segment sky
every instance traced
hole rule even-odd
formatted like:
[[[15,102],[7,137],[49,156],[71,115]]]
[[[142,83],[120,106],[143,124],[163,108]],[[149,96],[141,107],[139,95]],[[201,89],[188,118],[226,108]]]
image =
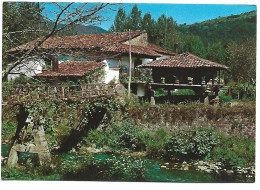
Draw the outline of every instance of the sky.
[[[166,14],[169,18],[171,15],[176,22],[177,20],[177,24],[184,24],[182,23],[190,24],[216,18],[226,16],[239,14],[251,11],[256,9],[256,5],[234,5],[212,4],[155,4],[141,3],[137,5],[138,9],[142,11],[142,17],[145,13],[149,12],[152,14],[153,18],[157,20],[162,14]],[[112,19],[109,21],[101,23],[101,27],[105,29],[109,29],[113,22]],[[131,11],[132,7],[136,4],[124,4],[121,6],[126,6],[125,10],[127,14]],[[108,14],[110,18],[115,18],[116,12],[111,12],[106,14]]]
[[[143,3],[134,3],[132,4],[126,3],[118,5],[112,7],[117,10],[121,6],[123,6],[127,14],[131,12],[133,5],[137,4],[138,9],[142,11],[142,17],[145,13],[150,12],[155,20],[163,14],[167,15],[167,17],[172,16],[175,21],[177,21],[177,24],[190,24],[220,17],[239,14],[251,11],[256,9],[256,5],[235,5],[213,4],[173,4]],[[104,21],[94,25],[101,27],[106,30],[110,28],[116,15],[116,11],[107,10],[103,13],[106,18],[108,18],[108,21]],[[47,6],[47,10],[50,17],[52,17],[50,12],[55,11],[55,6],[51,5]]]

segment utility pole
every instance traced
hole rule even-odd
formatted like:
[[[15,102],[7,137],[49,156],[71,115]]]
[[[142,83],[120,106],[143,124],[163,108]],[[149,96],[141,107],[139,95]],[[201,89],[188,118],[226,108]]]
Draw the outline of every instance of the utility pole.
[[[130,59],[129,66],[129,74],[128,89],[128,98],[130,98],[131,84],[131,71],[132,65],[131,50],[131,41],[130,43],[131,38],[130,29],[129,30],[129,61]]]

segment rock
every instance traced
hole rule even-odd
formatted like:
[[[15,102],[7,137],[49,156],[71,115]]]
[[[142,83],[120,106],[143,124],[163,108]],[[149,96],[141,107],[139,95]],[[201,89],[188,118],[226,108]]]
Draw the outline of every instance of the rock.
[[[204,170],[208,173],[213,172],[211,171],[213,170],[209,169]]]
[[[226,172],[229,174],[233,174],[235,172],[232,170],[227,170]]]
[[[189,170],[189,165],[185,165],[183,168],[183,170]]]
[[[144,157],[148,154],[145,152],[133,152],[131,155],[135,157]]]
[[[199,161],[198,163],[199,165],[203,165],[205,163],[203,161]]]
[[[203,171],[207,169],[207,167],[205,166],[198,166],[198,170],[199,169]]]

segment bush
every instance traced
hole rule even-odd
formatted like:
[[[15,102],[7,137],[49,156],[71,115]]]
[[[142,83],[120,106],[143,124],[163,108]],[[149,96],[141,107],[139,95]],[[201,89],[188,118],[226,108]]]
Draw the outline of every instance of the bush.
[[[204,158],[212,149],[218,142],[218,138],[215,134],[213,129],[205,128],[200,128],[196,129],[188,129],[174,132],[169,141],[166,145],[165,147],[166,151],[166,156],[169,158],[192,159],[195,158]]]
[[[62,172],[65,180],[90,180],[119,181],[145,181],[145,161],[139,158],[131,158],[130,156],[126,157],[121,156],[115,157],[117,156],[107,156],[100,159],[99,158],[83,157],[78,157],[74,159],[69,159],[65,160],[62,164]]]
[[[140,150],[143,146],[138,134],[141,130],[136,126],[132,120],[126,120],[119,124],[120,123],[115,123],[109,128],[103,131],[91,130],[86,138],[84,138],[86,145],[89,146],[95,144],[97,148],[101,148],[105,146],[109,147],[110,149],[115,151],[120,150],[124,148],[132,150]]]
[[[161,128],[162,129],[159,129],[153,133],[147,131],[142,133],[144,134],[142,140],[143,144],[144,144],[147,151],[148,156],[151,157],[156,157],[161,156],[165,154],[165,148],[164,150],[165,145],[168,141],[170,136],[168,132],[165,130]]]
[[[173,92],[170,94],[175,95],[195,95],[197,94],[193,91],[195,90],[189,89],[178,89],[178,91],[177,92]]]
[[[220,143],[216,146],[214,148],[211,154],[212,160],[224,163],[227,167],[239,166],[240,167],[246,167],[254,164],[255,156],[255,140],[253,139],[247,138],[243,136],[238,137],[232,136],[227,136],[223,134],[221,135],[220,136]]]
[[[129,156],[126,157],[122,156],[114,156],[100,155],[95,157],[85,156],[84,157],[76,156],[78,157],[65,155],[66,156],[59,156],[55,157],[52,161],[53,165],[52,167],[40,166],[36,167],[26,166],[26,168],[15,169],[11,169],[6,166],[2,166],[1,175],[3,180],[88,180],[95,181],[99,180],[108,181],[144,181],[146,172],[145,168],[147,162],[139,158],[133,158]]]
[[[220,103],[226,103],[231,102],[232,98],[233,97],[227,96],[221,96],[219,97]]]

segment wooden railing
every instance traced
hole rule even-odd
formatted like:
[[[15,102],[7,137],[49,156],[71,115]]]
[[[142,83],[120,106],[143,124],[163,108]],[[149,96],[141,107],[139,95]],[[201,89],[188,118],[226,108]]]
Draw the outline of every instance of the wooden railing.
[[[111,97],[120,94],[116,90],[116,84],[86,84],[82,85],[24,85],[2,86],[2,104],[6,104],[17,103],[26,101],[30,101],[44,99],[47,97],[51,100],[56,100],[60,99],[67,100],[75,100],[73,101],[90,99],[100,97]]]

